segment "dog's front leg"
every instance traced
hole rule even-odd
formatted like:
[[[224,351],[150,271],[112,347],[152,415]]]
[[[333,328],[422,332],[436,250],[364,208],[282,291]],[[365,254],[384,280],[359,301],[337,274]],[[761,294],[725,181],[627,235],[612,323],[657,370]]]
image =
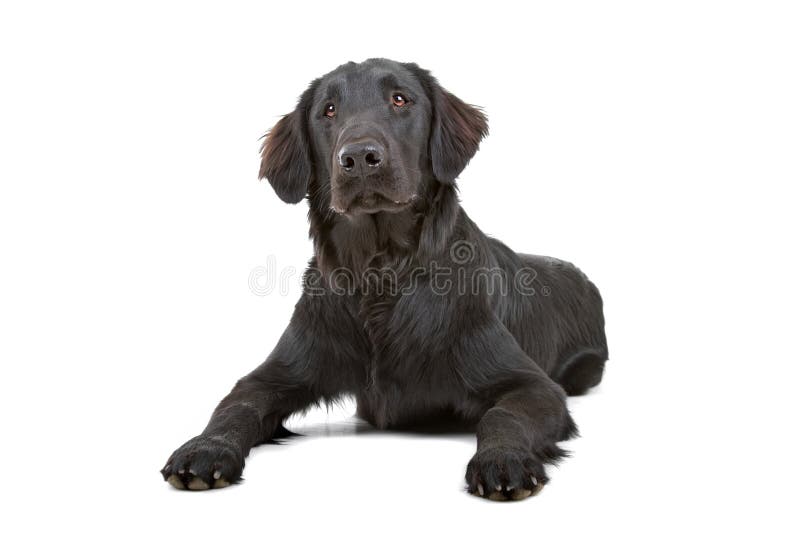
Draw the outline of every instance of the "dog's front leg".
[[[480,419],[477,428],[477,452],[467,466],[466,479],[470,493],[494,500],[518,500],[538,493],[548,480],[544,468],[545,463],[556,461],[566,453],[558,447],[557,442],[572,437],[576,432],[576,427],[568,411],[565,392],[507,337],[497,339],[497,347],[505,348],[503,357],[499,354],[489,360],[499,363],[498,367],[482,369],[480,395],[489,406]]]
[[[252,447],[271,438],[283,418],[313,402],[314,398],[308,386],[288,374],[285,365],[279,362],[290,356],[272,354],[265,364],[237,382],[231,392],[220,402],[204,431],[187,442],[173,453],[162,470],[163,477],[176,488],[197,490],[224,487],[240,479],[245,459]]]
[[[519,500],[538,493],[548,480],[543,463],[555,461],[565,453],[555,443],[568,438],[577,431],[567,409],[563,391],[546,376],[534,376],[501,394],[496,402],[482,417],[477,428],[478,450],[468,465],[466,476],[469,492],[494,500]]]
[[[358,365],[358,337],[349,333],[352,326],[347,312],[339,306],[317,300],[326,297],[303,297],[297,306],[291,322],[272,353],[263,364],[237,382],[234,388],[218,405],[204,431],[184,444],[172,454],[161,472],[165,480],[180,489],[200,490],[224,487],[240,479],[246,457],[252,447],[273,438],[286,417],[320,400],[329,400],[354,389],[359,380],[363,382]]]

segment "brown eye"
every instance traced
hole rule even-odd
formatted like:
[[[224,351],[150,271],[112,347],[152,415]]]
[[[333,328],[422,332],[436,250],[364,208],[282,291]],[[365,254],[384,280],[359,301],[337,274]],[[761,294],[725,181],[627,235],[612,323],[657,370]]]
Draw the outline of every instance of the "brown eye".
[[[325,107],[325,113],[324,111],[325,116],[329,118],[333,118],[336,114],[336,110],[334,104],[327,104]]]
[[[406,98],[406,97],[401,94],[397,93],[396,93],[392,95],[392,101],[394,105],[398,107],[402,107],[409,103],[409,102]]]

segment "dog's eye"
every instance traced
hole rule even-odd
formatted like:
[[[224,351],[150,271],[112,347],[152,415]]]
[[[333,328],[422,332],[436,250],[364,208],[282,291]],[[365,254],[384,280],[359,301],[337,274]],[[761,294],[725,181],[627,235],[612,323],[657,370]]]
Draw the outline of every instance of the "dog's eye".
[[[325,108],[324,115],[329,118],[333,118],[336,114],[336,109],[334,105],[335,104],[330,103],[325,106]]]
[[[395,106],[399,107],[403,107],[409,103],[408,99],[403,95],[398,93],[396,93],[392,95],[392,102]]]

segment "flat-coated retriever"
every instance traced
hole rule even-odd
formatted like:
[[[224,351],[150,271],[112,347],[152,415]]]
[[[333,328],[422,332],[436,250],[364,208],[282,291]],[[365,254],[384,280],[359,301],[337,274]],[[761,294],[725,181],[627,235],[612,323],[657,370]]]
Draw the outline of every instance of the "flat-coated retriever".
[[[283,201],[293,204],[308,198],[310,227],[315,253],[304,278],[304,292],[284,333],[266,361],[241,380],[219,404],[204,432],[174,451],[161,473],[174,487],[197,490],[223,487],[239,480],[250,448],[288,433],[282,422],[291,414],[344,395],[355,395],[359,416],[378,428],[406,428],[444,421],[457,421],[477,430],[477,451],[466,469],[467,491],[493,500],[521,499],[538,492],[548,480],[543,466],[565,455],[556,443],[574,436],[577,429],[567,409],[566,395],[579,395],[600,382],[607,356],[601,298],[595,286],[572,264],[552,258],[515,253],[498,240],[486,236],[459,206],[455,182],[487,133],[486,115],[442,88],[429,72],[413,64],[373,58],[362,63],[348,63],[313,81],[300,98],[296,109],[278,121],[264,139],[260,172]]]

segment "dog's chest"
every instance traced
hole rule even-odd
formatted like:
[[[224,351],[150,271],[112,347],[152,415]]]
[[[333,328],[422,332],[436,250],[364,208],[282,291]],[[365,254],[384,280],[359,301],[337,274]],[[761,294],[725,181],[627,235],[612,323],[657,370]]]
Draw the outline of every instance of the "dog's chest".
[[[367,382],[359,402],[368,404],[373,423],[380,427],[391,426],[445,409],[458,403],[461,390],[456,384],[456,376],[450,365],[452,344],[446,342],[449,321],[428,300],[429,296],[425,294],[424,276],[414,281],[400,277],[393,279],[387,277],[381,286],[374,285],[363,291],[359,303],[359,312],[370,348],[366,365]],[[411,284],[421,284],[417,288]]]

